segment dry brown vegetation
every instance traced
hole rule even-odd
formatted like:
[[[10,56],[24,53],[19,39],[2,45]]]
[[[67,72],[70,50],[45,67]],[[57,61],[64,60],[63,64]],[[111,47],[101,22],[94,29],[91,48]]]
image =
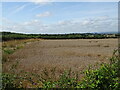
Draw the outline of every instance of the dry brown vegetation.
[[[76,72],[79,71],[81,71],[87,68],[90,64],[95,65],[96,63],[107,62],[107,58],[108,60],[110,56],[111,57],[113,50],[118,48],[118,43],[117,39],[77,39],[75,40],[35,40],[36,41],[34,42],[28,42],[25,40],[24,42],[24,40],[20,42],[21,41],[10,41],[6,43],[3,44],[3,48],[5,44],[6,45],[9,45],[7,46],[13,47],[19,43],[19,44],[22,42],[26,43],[24,47],[18,50],[9,56],[9,62],[7,62],[4,64],[3,65],[3,72],[9,72],[11,68],[15,68],[15,73],[20,73],[23,71],[27,72],[42,73],[46,73],[57,78],[57,76],[63,72],[64,70],[72,68],[71,69]],[[31,40],[31,41],[35,41],[33,40]]]

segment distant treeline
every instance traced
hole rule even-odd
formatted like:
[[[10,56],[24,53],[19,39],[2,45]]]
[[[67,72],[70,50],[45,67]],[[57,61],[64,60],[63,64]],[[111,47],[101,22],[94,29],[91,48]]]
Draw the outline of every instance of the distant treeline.
[[[105,34],[91,33],[78,33],[64,34],[26,34],[18,33],[4,32],[0,32],[0,38],[2,38],[2,41],[14,40],[15,38],[15,40],[18,39],[33,39],[31,38],[38,39],[36,38],[45,39],[98,39],[113,38],[117,38],[118,36],[118,34]]]

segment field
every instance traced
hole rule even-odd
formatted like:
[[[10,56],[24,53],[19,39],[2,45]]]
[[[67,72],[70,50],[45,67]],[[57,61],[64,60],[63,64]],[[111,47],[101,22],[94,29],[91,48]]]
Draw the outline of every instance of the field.
[[[19,62],[18,66],[17,67],[17,72],[19,72],[22,70],[31,72],[40,73],[43,69],[48,68],[46,69],[56,68],[57,70],[58,75],[66,69],[70,69],[70,67],[73,71],[77,71],[85,69],[91,64],[93,65],[97,63],[106,62],[107,62],[110,57],[112,56],[112,52],[116,49],[118,48],[118,40],[116,39],[83,39],[69,40],[65,39],[67,40],[41,40],[33,42],[29,42],[25,44],[24,48],[18,50],[14,53],[10,55],[9,60],[11,62],[6,63],[5,67],[3,67],[3,71],[7,71],[7,70],[12,63]]]
[[[53,40],[49,39],[50,40],[44,39],[25,39],[21,40],[15,40],[2,42],[2,51],[3,51],[2,59],[3,83],[3,88],[17,87],[21,88],[36,88],[40,87],[45,88],[54,88],[58,87],[63,88],[67,87],[82,88],[92,88],[90,87],[99,88],[103,88],[107,87],[112,88],[118,88],[120,85],[118,82],[119,78],[119,65],[118,58],[119,57],[115,56],[112,57],[114,50],[118,50],[118,39],[61,39],[57,40],[57,39]],[[92,65],[92,67],[89,66]],[[105,83],[108,82],[107,84]]]

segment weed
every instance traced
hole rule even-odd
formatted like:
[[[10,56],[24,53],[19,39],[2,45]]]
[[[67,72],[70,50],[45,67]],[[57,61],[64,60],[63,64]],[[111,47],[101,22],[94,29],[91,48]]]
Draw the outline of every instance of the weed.
[[[120,84],[119,81],[120,79],[118,75],[119,71],[120,65],[118,65],[119,58],[114,53],[112,57],[110,60],[110,64],[107,64],[103,63],[100,67],[100,68],[95,70],[91,69],[86,70],[85,72],[85,76],[83,80],[79,86],[81,88],[93,89],[92,88],[99,90],[110,89],[108,90],[116,89],[120,88]]]
[[[45,88],[77,88],[86,89],[105,90],[103,89],[112,90],[118,90],[120,87],[120,64],[119,57],[116,53],[117,51],[115,50],[112,57],[110,59],[110,63],[106,64],[107,63],[102,63],[100,67],[97,69],[92,68],[92,66],[91,66],[84,72],[84,76],[82,80],[79,81],[78,78],[79,77],[78,72],[72,72],[72,70],[70,69],[61,74],[59,79],[54,81],[51,80],[49,74],[48,69],[45,68],[43,71],[43,76],[37,74],[27,73],[23,76],[22,77],[10,74],[2,74],[3,80],[2,79],[3,85],[3,89],[8,88],[26,87],[24,85],[24,83],[32,83],[30,84],[31,86],[29,87],[33,87],[40,88],[38,87]],[[55,68],[54,68],[50,70],[54,76],[55,72]],[[17,63],[14,65],[13,65],[12,69],[16,68],[17,64]],[[17,84],[16,82],[18,78],[20,83],[21,82],[22,83]],[[36,82],[32,76],[36,77],[37,79],[37,81]],[[43,77],[44,75],[49,78],[45,78]]]
[[[11,49],[10,49],[6,49],[3,51],[7,54],[11,54],[15,51]]]
[[[17,86],[16,87],[15,80],[16,76],[15,75],[4,73],[6,74],[2,74],[2,89],[11,88],[16,88]]]

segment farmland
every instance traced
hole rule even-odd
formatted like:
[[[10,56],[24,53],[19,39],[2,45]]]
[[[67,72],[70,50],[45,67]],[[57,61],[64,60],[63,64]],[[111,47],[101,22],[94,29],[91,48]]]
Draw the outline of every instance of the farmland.
[[[5,54],[5,56],[3,56],[3,65],[3,73],[6,73],[14,75],[18,77],[25,78],[23,79],[15,79],[17,86],[15,87],[21,87],[26,88],[31,87],[33,88],[38,87],[42,87],[46,88],[55,87],[53,81],[58,83],[59,79],[63,74],[62,79],[63,80],[65,79],[63,78],[72,77],[77,78],[77,82],[83,78],[84,76],[83,71],[89,68],[90,65],[92,65],[94,69],[98,69],[96,68],[100,67],[100,63],[109,63],[109,60],[112,55],[114,50],[118,49],[118,40],[113,38],[107,39],[59,39],[60,40],[54,39],[56,40],[48,39],[37,39],[33,38],[35,39],[30,39],[14,40],[2,42],[3,44],[3,55]],[[41,79],[35,75],[40,75],[44,81],[45,82],[38,82],[37,80]],[[69,85],[65,86],[63,85],[64,81],[59,81],[63,83],[58,86],[59,87],[71,87]],[[64,76],[64,71],[69,71],[69,72],[68,76]],[[30,83],[33,82],[38,84],[35,85]],[[70,81],[71,84],[75,81]],[[47,83],[51,84],[47,86],[46,83]],[[69,81],[68,81],[64,84],[66,85]],[[11,76],[7,75],[8,77],[11,78]],[[19,83],[23,83],[20,86]],[[31,79],[28,78],[33,78],[31,82]],[[73,87],[77,87],[75,86],[71,86]],[[82,87],[80,86],[78,86],[78,87]],[[53,82],[48,82],[51,81]]]
[[[91,0],[87,2],[83,0],[83,1],[79,2],[63,1],[58,2],[54,0],[46,0],[46,2],[43,0],[27,0],[27,2],[2,2],[0,6],[2,12],[0,16],[1,17],[0,30],[0,62],[1,60],[0,67],[0,76],[1,74],[0,81],[0,89],[4,90],[15,89],[27,89],[31,88],[40,89],[60,89],[65,88],[69,90],[69,88],[75,89],[96,90],[120,90],[120,48],[119,17],[118,13],[120,7],[118,2],[110,2],[114,0],[110,0],[109,2],[103,2],[96,0]]]
[[[107,62],[107,59],[109,59],[111,55],[112,57],[112,51],[113,53],[114,49],[117,49],[117,39],[103,39],[105,40],[99,39],[95,39],[97,40],[91,39],[78,39],[74,40],[41,40],[27,43],[24,48],[18,50],[9,57],[9,60],[13,62],[19,61],[19,65],[17,71],[22,70],[33,72],[41,72],[42,69],[47,68],[51,68],[56,67],[56,69],[60,69],[58,71],[58,73],[65,71],[63,70],[66,69],[72,68],[74,70],[81,70],[88,66],[90,64],[95,64],[101,62]]]

